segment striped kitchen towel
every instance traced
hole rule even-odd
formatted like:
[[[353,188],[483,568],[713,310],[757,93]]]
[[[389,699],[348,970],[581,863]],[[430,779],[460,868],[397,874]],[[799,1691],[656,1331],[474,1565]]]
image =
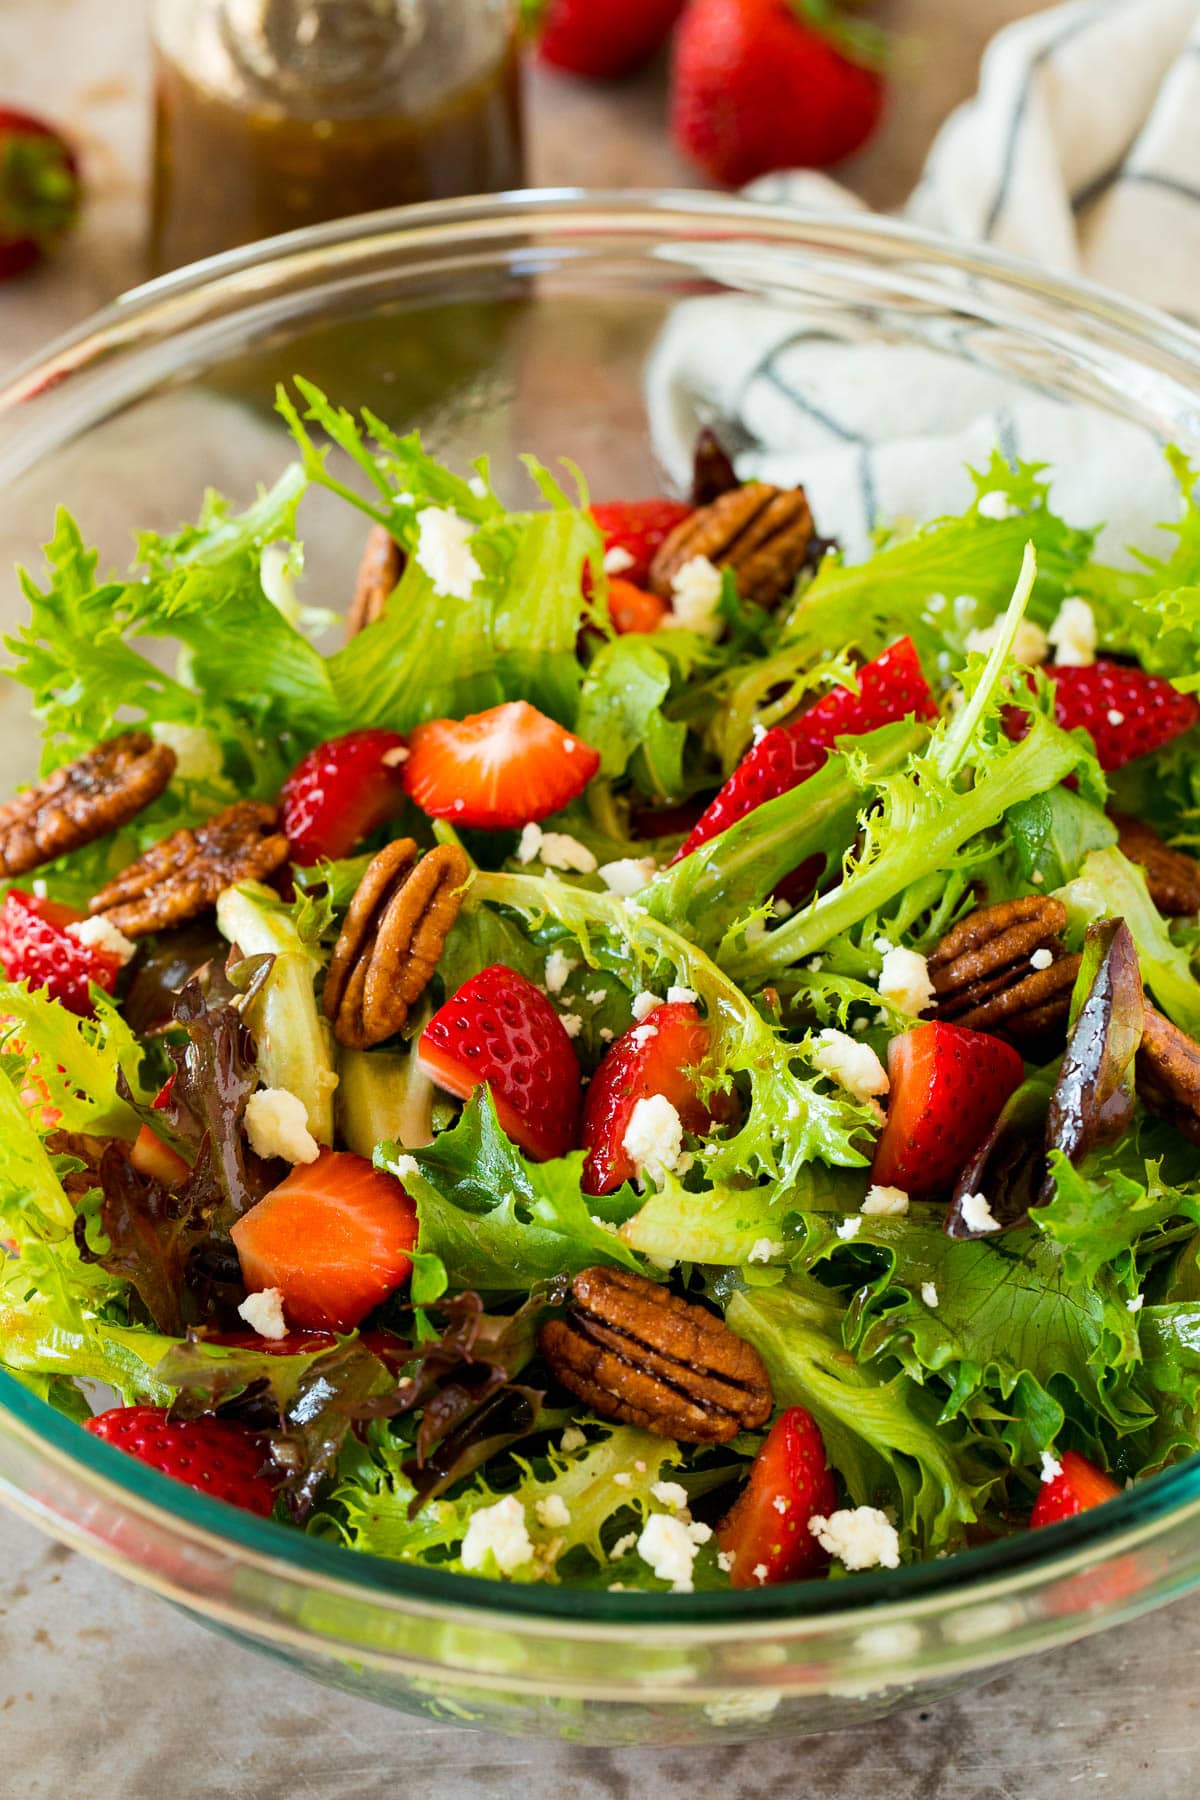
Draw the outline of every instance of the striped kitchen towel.
[[[676,309],[651,364],[649,400],[656,447],[674,476],[682,480],[696,422],[719,416],[738,440],[740,472],[782,482],[804,479],[821,525],[858,554],[877,521],[963,506],[971,493],[962,465],[985,460],[992,446],[1055,465],[1055,502],[1081,524],[1107,518],[1106,551],[1128,540],[1137,522],[1173,515],[1171,483],[1146,436],[1089,412],[1021,395],[990,369],[960,363],[949,380],[944,357],[910,350],[898,378],[896,352],[799,333],[784,311],[749,299],[698,300]],[[1200,323],[1200,0],[1071,0],[1002,29],[985,52],[978,92],[943,125],[902,216],[923,226],[1031,259],[1059,273],[1085,276]],[[823,175],[797,170],[767,177],[748,190],[753,197],[812,208],[861,207],[861,202]]]

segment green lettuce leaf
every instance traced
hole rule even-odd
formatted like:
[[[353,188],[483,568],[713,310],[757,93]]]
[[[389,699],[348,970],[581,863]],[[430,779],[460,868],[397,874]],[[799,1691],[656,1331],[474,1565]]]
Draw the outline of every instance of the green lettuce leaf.
[[[1191,1037],[1200,1036],[1200,987],[1185,951],[1172,941],[1166,922],[1149,897],[1144,872],[1114,847],[1088,853],[1076,878],[1057,891],[1068,910],[1069,930],[1078,937],[1088,925],[1104,918],[1123,918],[1133,935],[1143,979],[1164,1012]]]

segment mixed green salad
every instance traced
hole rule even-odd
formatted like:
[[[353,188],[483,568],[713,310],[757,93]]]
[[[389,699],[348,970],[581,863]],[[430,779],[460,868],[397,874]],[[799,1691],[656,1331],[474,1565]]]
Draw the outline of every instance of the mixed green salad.
[[[29,690],[44,733],[41,779],[1,810],[0,1362],[48,1404],[180,1480],[358,1551],[497,1578],[655,1591],[745,1587],[932,1558],[1074,1513],[1196,1450],[1200,1393],[1200,878],[1190,856],[1200,814],[1200,506],[1180,456],[1181,513],[1161,555],[1110,568],[1054,509],[1046,470],[993,456],[962,515],[893,524],[858,565],[818,538],[802,492],[741,483],[709,438],[692,499],[590,503],[582,474],[528,463],[529,509],[505,507],[485,463],[456,474],[367,412],[359,421],[302,380],[278,399],[298,457],[243,513],[215,493],[176,535],[142,534],[127,575],[103,575],[70,514],[60,511],[7,672]],[[364,516],[376,595],[341,648],[319,651],[336,595],[305,593],[300,509],[317,488]]]

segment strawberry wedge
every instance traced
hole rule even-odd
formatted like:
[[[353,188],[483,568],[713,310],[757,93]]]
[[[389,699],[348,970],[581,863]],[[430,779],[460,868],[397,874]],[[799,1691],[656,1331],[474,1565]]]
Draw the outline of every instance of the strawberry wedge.
[[[1109,772],[1137,758],[1153,753],[1200,723],[1200,705],[1194,696],[1182,693],[1169,681],[1136,668],[1099,658],[1091,665],[1055,667],[1046,671],[1054,683],[1056,721],[1063,729],[1085,728],[1094,738],[1101,767]]]
[[[661,1095],[671,1102],[685,1130],[699,1136],[730,1116],[732,1097],[717,1094],[704,1101],[700,1097],[701,1076],[711,1043],[709,1029],[690,1002],[663,1002],[611,1045],[589,1084],[583,1114],[583,1142],[586,1153],[582,1184],[585,1192],[598,1195],[610,1192],[637,1175],[638,1168],[624,1141],[637,1101]]]
[[[449,819],[459,826],[506,830],[549,816],[579,796],[599,769],[600,757],[595,750],[524,701],[508,702],[460,721],[443,719],[421,725],[411,734],[409,758],[404,765],[404,785],[410,797],[429,816]]]
[[[1057,1459],[1058,1473],[1044,1480],[1030,1518],[1031,1527],[1038,1528],[1067,1519],[1117,1496],[1122,1491],[1117,1482],[1077,1452],[1066,1450]]]
[[[891,1040],[888,1052],[889,1097],[886,1124],[877,1142],[872,1170],[872,1182],[924,1198],[943,1195],[994,1125],[1008,1099],[1023,1080],[1024,1068],[1020,1053],[996,1036],[933,1020]]]
[[[819,1428],[805,1408],[790,1406],[775,1423],[754,1460],[745,1488],[715,1532],[722,1551],[733,1560],[729,1580],[734,1588],[747,1588],[820,1575],[830,1558],[809,1529],[810,1518],[829,1515],[837,1508],[837,1493]]]
[[[934,719],[938,712],[911,638],[904,637],[859,671],[859,692],[836,687],[790,724],[773,728],[751,747],[673,858],[678,861],[762,805],[806,781],[822,767],[839,736],[858,736],[911,715],[921,719]]]
[[[406,740],[395,732],[368,728],[325,742],[307,754],[287,779],[280,794],[281,824],[287,836],[291,861],[308,866],[322,858],[339,859],[348,856],[363,838],[394,816],[404,804],[403,764],[407,757]]]
[[[591,506],[591,516],[603,535],[609,573],[623,578],[639,588],[645,588],[655,555],[667,538],[694,510],[687,503],[664,497],[645,500],[604,502]]]

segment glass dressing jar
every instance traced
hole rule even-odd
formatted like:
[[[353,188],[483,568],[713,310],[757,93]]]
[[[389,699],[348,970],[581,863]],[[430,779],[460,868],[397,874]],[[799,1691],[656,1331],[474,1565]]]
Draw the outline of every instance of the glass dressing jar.
[[[516,7],[511,0],[155,0],[152,11],[155,100],[154,159],[150,260],[155,272],[279,232],[347,215],[398,204],[520,187],[524,173]]]

